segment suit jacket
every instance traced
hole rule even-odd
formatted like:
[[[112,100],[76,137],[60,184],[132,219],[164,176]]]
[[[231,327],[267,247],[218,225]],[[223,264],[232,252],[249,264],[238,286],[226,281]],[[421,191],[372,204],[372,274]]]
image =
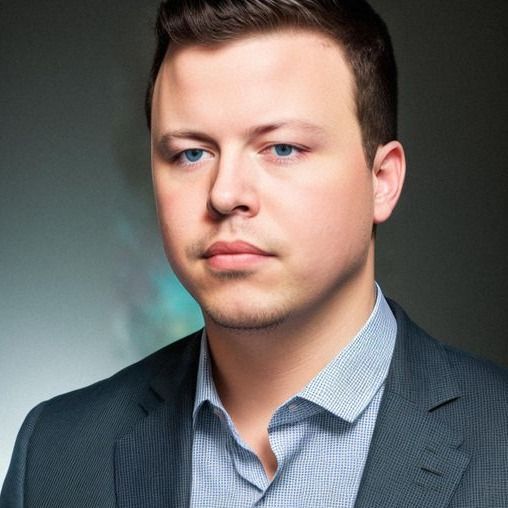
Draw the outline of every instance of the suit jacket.
[[[0,508],[160,508],[188,506],[191,486],[192,432],[192,415],[198,360],[200,333],[196,333],[161,350],[105,380],[83,389],[60,396],[39,405],[30,412],[21,429],[0,498]],[[486,361],[476,359],[437,342],[416,326],[395,303],[390,302],[398,323],[398,337],[355,508],[508,508],[508,372]],[[214,506],[212,499],[202,506]]]

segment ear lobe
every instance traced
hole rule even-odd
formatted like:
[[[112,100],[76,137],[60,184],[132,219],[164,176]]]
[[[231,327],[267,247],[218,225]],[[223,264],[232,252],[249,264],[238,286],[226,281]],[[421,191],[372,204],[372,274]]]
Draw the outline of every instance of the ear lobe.
[[[385,145],[378,147],[373,165],[372,172],[374,195],[374,212],[373,216],[375,225],[381,223],[387,220],[390,216],[398,201],[404,183],[406,164],[404,150],[401,144],[397,141],[391,141]]]

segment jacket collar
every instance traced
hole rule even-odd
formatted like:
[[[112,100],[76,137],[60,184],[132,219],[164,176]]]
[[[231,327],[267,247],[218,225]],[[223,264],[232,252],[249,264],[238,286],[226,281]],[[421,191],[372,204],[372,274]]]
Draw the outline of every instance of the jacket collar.
[[[195,392],[200,332],[199,332],[164,349],[161,369],[151,382],[140,403],[145,415],[129,432],[117,440],[115,448],[115,477],[117,504],[119,508],[147,507],[158,508],[177,508],[189,506],[191,487],[192,463],[192,411]]]
[[[441,345],[412,323],[400,307],[390,301],[398,326],[398,335],[390,369],[386,382],[385,389],[355,507],[364,508],[375,506],[381,508],[409,506],[413,508],[442,508],[446,507],[470,460],[469,454],[460,448],[464,438],[459,431],[448,426],[440,414],[440,409],[460,397],[461,393]]]

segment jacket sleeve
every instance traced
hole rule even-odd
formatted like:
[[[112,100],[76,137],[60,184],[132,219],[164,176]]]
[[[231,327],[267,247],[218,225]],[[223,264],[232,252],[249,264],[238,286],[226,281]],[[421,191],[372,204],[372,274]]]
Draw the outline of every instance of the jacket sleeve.
[[[25,419],[17,437],[13,453],[8,471],[0,494],[0,508],[25,508],[24,495],[26,471],[27,458],[29,447],[30,439],[39,417],[44,407],[44,403],[41,404],[32,409]]]

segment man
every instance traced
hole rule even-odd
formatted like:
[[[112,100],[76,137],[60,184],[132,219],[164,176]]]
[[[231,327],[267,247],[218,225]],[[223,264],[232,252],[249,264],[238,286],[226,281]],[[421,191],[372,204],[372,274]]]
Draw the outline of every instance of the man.
[[[251,507],[503,507],[508,506],[508,376],[504,370],[441,345],[414,325],[395,303],[387,301],[374,280],[374,227],[388,219],[398,200],[405,175],[404,151],[396,137],[396,71],[389,37],[384,24],[364,1],[263,0],[209,1],[185,0],[162,3],[158,20],[158,46],[146,101],[152,140],[153,181],[166,254],[176,274],[201,305],[206,328],[158,352],[105,381],[46,402],[33,409],[22,427],[1,497],[0,507]]]

